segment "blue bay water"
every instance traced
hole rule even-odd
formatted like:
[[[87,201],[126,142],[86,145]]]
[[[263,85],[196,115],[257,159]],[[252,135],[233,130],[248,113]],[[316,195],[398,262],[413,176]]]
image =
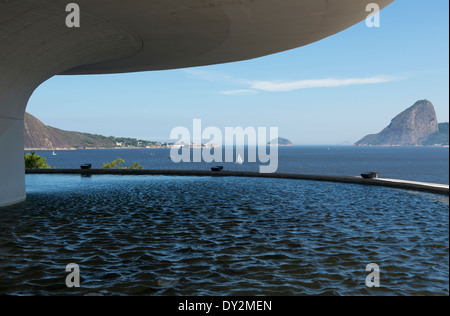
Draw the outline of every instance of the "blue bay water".
[[[329,146],[294,146],[292,147],[279,147],[279,155],[278,172],[327,175],[356,176],[363,172],[376,171],[380,173],[380,177],[449,184],[449,149],[438,147],[377,147]],[[233,163],[207,163],[203,162],[195,163],[174,163],[169,157],[170,149],[102,149],[100,150],[79,150],[57,151],[54,157],[51,151],[37,151],[36,153],[45,157],[50,165],[57,168],[79,168],[80,164],[91,163],[96,168],[101,168],[102,163],[114,160],[119,157],[125,159],[125,165],[129,165],[133,162],[139,162],[145,169],[174,169],[207,170],[212,166],[219,164],[224,166],[225,170],[242,171],[259,171],[259,163],[248,162],[248,158],[244,157],[245,162],[241,165]]]
[[[353,184],[295,180],[224,177],[137,176],[99,175],[95,176],[30,174],[26,176],[27,201],[1,208],[0,233],[0,294],[17,295],[83,295],[93,293],[104,295],[408,295],[449,295],[449,199],[445,196]],[[377,171],[384,177],[443,183],[448,183],[448,148],[402,147],[344,147],[301,146],[279,148],[279,172],[354,176],[365,171]],[[56,157],[50,151],[36,152],[47,158],[50,165],[59,168],[79,168],[79,164],[92,163],[94,168],[100,168],[102,163],[122,157],[128,165],[135,161],[150,169],[208,169],[216,163],[172,163],[168,149],[121,149],[117,150],[92,150],[56,151]],[[79,264],[81,273],[81,288],[68,288],[64,282],[68,273],[64,269],[69,262]],[[380,288],[368,288],[365,283],[367,275],[366,267],[371,262],[380,266]],[[221,163],[228,170],[258,170],[257,163]]]

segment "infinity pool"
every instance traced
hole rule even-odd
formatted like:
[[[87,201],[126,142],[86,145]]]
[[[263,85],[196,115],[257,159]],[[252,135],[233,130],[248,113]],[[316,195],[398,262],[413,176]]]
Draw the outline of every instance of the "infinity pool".
[[[96,293],[104,295],[387,295],[449,295],[449,204],[448,197],[377,187],[295,180],[242,178],[147,176],[118,176],[106,175],[87,177],[72,175],[26,175],[28,197],[25,202],[0,209],[0,294],[27,295],[63,295]],[[79,288],[67,288],[65,281],[68,272],[64,269],[71,262],[80,266],[81,283]],[[375,262],[380,268],[380,288],[366,287],[366,265]]]

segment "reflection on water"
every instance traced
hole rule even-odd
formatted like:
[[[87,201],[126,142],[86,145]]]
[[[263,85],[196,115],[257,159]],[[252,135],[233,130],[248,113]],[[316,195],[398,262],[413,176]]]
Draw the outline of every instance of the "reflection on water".
[[[424,197],[428,198],[433,201],[438,201],[443,204],[449,206],[449,196],[441,195],[432,195],[421,192],[415,191],[406,191],[410,194],[413,194]]]
[[[28,200],[20,204],[0,209],[0,294],[47,295],[61,294],[146,295],[359,295],[374,294],[403,295],[449,295],[449,219],[448,198],[427,194],[412,194],[406,191],[354,185],[275,179],[142,176],[93,176],[89,178],[64,175],[27,175]],[[376,263],[381,267],[380,288],[367,288],[365,284],[367,263]],[[66,265],[73,262],[80,266],[81,288],[66,288]]]

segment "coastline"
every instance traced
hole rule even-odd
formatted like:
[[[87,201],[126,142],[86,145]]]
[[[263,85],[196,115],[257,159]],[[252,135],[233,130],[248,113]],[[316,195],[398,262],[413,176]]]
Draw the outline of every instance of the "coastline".
[[[353,144],[354,147],[419,147],[436,148],[449,148],[449,145],[359,145]]]
[[[170,147],[172,146],[161,147],[157,146],[153,147],[150,146],[146,147],[100,147],[78,148],[50,148],[52,149],[46,148],[24,148],[24,151],[50,151],[73,150],[96,150],[115,149],[113,150],[120,149],[165,149],[178,148],[178,146]],[[450,148],[449,145],[317,145],[320,146],[325,146],[323,147],[332,146],[355,147],[413,147],[436,148]],[[309,146],[311,145],[268,145],[268,147],[288,147]],[[210,146],[205,148],[211,148]],[[189,148],[194,148],[193,146]]]
[[[167,149],[184,147],[177,144],[173,145],[159,146],[143,146],[137,147],[129,146],[125,147],[121,146],[115,147],[95,147],[73,148],[75,147],[67,148],[64,147],[48,148],[43,147],[39,148],[24,148],[24,151],[47,151],[70,150],[89,150],[118,149]],[[221,146],[219,145],[214,144],[207,146],[203,146],[192,144],[188,147],[191,148],[217,148]]]
[[[169,149],[172,147],[91,147],[87,148],[55,148],[51,149],[45,148],[24,148],[24,151],[51,151],[72,150],[94,150],[115,149]]]

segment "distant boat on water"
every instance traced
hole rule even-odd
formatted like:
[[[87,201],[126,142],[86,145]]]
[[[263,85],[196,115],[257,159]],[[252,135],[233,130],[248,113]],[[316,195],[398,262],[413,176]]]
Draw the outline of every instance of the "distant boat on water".
[[[241,156],[242,155],[239,155],[237,160],[236,163],[237,164],[243,164],[243,160]]]
[[[57,155],[54,150],[52,153],[53,156],[56,156]]]

